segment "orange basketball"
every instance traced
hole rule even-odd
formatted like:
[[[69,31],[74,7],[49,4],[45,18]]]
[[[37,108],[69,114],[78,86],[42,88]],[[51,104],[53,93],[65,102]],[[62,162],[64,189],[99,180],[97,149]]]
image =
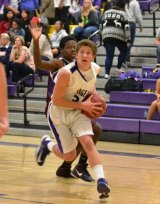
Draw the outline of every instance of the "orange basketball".
[[[91,115],[87,112],[83,110],[82,111],[83,115],[84,114],[91,119],[95,119],[102,116],[103,114],[106,110],[106,103],[104,99],[99,94],[95,93],[92,95],[91,101],[95,103],[99,102],[100,103],[101,103],[102,108],[103,106],[103,111],[98,113],[98,114],[93,116]],[[86,96],[86,99],[90,96],[90,94],[87,98]]]

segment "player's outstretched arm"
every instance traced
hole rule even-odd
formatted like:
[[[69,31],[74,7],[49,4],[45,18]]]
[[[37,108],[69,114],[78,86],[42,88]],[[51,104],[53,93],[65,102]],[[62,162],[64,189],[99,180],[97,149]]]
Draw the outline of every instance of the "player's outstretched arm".
[[[2,137],[8,130],[9,125],[8,118],[8,114],[7,97],[7,89],[6,78],[4,68],[2,64],[0,64],[0,137]]]
[[[52,70],[52,72],[56,71],[58,68],[57,69],[58,64],[57,66],[58,60],[56,59],[51,60],[53,61],[49,61],[41,60],[40,48],[39,43],[39,39],[42,33],[42,27],[38,26],[38,23],[34,21],[31,21],[30,25],[29,26],[30,31],[33,39],[33,53],[34,61],[36,68],[38,68],[44,70]]]

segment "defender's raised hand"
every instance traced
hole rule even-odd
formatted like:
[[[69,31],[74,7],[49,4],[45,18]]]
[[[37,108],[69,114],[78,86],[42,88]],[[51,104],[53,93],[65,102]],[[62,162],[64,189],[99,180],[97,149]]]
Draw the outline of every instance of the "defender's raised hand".
[[[38,17],[36,17],[32,18],[32,19],[29,26],[30,31],[34,41],[39,40],[40,37],[42,33],[42,27],[40,27],[40,22]]]

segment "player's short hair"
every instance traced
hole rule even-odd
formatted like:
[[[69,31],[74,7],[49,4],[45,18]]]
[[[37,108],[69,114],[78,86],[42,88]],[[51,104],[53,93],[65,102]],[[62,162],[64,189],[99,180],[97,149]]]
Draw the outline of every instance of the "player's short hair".
[[[85,46],[90,47],[94,55],[96,55],[97,51],[97,47],[95,43],[92,41],[88,39],[84,39],[80,41],[79,41],[76,46],[76,53],[78,53],[78,52],[82,46]]]
[[[68,41],[72,41],[72,40],[76,42],[76,40],[74,36],[73,35],[69,35],[64,37],[63,37],[60,42],[59,44],[59,48],[62,49],[64,49],[65,46]]]

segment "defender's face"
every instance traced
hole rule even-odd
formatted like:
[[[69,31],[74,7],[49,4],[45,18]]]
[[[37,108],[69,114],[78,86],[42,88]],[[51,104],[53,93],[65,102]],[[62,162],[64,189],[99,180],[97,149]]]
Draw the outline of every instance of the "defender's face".
[[[64,48],[62,52],[63,53],[63,57],[69,61],[70,62],[74,60],[76,56],[75,47],[76,49],[76,41],[72,40],[71,40],[66,43]]]

